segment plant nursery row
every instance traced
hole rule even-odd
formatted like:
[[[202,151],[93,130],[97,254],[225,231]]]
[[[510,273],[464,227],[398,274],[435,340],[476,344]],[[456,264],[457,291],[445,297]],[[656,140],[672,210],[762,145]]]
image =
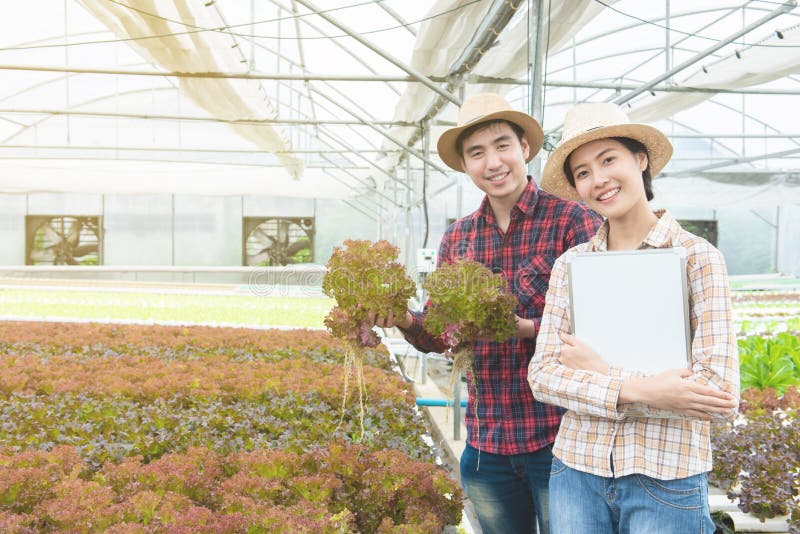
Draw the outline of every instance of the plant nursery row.
[[[460,521],[462,505],[459,486],[441,466],[424,438],[428,431],[406,384],[392,371],[386,351],[379,346],[365,353],[364,372],[368,384],[364,431],[360,430],[359,398],[342,399],[345,348],[325,332],[22,322],[1,322],[0,333],[0,532],[29,532],[437,532]]]
[[[710,482],[725,490],[731,499],[738,499],[740,509],[761,519],[785,516],[789,533],[800,534],[800,391],[800,340],[796,332],[784,332],[775,335],[749,336],[738,339],[740,364],[741,396],[740,413],[734,425],[712,425],[713,470],[709,478]]]

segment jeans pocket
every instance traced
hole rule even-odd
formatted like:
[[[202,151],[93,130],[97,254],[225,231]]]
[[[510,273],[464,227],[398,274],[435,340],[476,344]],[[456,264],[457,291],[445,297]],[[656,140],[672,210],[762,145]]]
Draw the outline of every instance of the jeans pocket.
[[[697,475],[675,480],[660,480],[636,473],[636,480],[643,489],[647,496],[664,505],[683,510],[695,510],[703,508],[703,493],[701,484],[706,484],[704,475]]]
[[[557,458],[558,457],[553,456],[551,466],[550,477],[555,476],[563,472],[567,469],[567,466]]]

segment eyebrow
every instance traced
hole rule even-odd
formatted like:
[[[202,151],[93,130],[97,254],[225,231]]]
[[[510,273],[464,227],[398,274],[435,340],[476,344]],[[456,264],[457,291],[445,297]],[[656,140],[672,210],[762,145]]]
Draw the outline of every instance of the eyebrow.
[[[492,140],[489,144],[493,145],[501,142],[508,141],[512,138],[510,134],[502,134]],[[483,146],[482,144],[476,144],[467,146],[463,148],[464,153],[468,153]]]
[[[615,147],[608,147],[603,150],[597,154],[591,159],[599,159],[604,156],[607,152],[617,150],[617,148]],[[575,166],[571,169],[573,173],[574,174],[576,170],[582,167],[586,166],[585,162]]]

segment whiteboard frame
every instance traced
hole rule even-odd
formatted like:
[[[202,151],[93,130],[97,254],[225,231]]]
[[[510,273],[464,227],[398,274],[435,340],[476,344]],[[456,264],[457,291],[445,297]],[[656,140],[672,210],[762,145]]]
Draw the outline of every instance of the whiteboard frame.
[[[609,307],[606,318],[621,316],[630,319],[638,327],[649,329],[649,338],[658,339],[658,329],[669,328],[672,333],[681,330],[680,320],[685,341],[685,353],[681,355],[663,354],[651,359],[634,361],[629,357],[623,357],[624,364],[610,357],[609,365],[621,366],[628,370],[652,374],[668,369],[685,366],[690,368],[692,363],[691,347],[692,343],[689,309],[688,278],[686,270],[687,260],[686,248],[681,247],[655,248],[620,251],[568,252],[565,257],[568,273],[570,324],[571,333],[581,340],[580,332],[576,332],[576,312],[580,314],[580,310],[575,309],[574,289],[588,283],[597,284],[598,280],[576,280],[576,272],[584,272],[579,269],[572,269],[575,262],[590,262],[601,268],[604,275],[611,273],[611,278],[605,278],[602,283],[634,285],[649,295],[648,299],[656,305],[662,299],[674,300],[674,295],[678,288],[655,279],[647,272],[633,278],[613,279],[614,273],[608,266],[620,266],[619,261],[628,262],[627,269],[636,264],[638,258],[646,257],[648,262],[657,261],[664,264],[664,268],[670,269],[675,260],[680,268],[680,287],[682,315],[674,319],[675,323],[665,325],[659,322],[634,320],[635,313],[641,316],[651,315],[645,311],[632,309],[622,299],[606,303]],[[602,321],[603,317],[593,317],[592,321]],[[683,356],[683,366],[679,359]]]

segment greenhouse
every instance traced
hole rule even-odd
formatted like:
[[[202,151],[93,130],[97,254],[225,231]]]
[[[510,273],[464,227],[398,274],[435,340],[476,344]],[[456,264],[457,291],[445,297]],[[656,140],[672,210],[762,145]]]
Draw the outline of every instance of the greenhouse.
[[[666,209],[682,228],[708,241],[723,257],[737,360],[738,415],[709,426],[714,468],[708,473],[708,504],[718,532],[800,532],[800,229],[800,8],[795,0],[433,0],[27,0],[0,22],[0,152],[4,167],[0,182],[0,532],[482,532],[479,503],[463,487],[459,459],[479,441],[477,413],[501,414],[490,394],[477,405],[476,367],[462,371],[441,354],[474,342],[475,358],[493,356],[511,335],[500,336],[506,285],[523,277],[485,256],[482,300],[459,307],[462,321],[435,314],[436,283],[460,285],[440,255],[460,225],[494,200],[466,169],[460,173],[440,156],[442,134],[467,127],[459,112],[489,92],[541,124],[541,151],[523,134],[531,155],[523,170],[541,188],[547,162],[572,135],[567,113],[578,103],[612,103],[634,123],[663,131],[674,152],[652,181],[652,210]],[[539,331],[551,269],[563,250],[553,248],[528,259],[537,269],[511,311],[527,368]],[[497,329],[466,334],[466,316],[474,312]],[[521,335],[527,318],[535,333]]]

